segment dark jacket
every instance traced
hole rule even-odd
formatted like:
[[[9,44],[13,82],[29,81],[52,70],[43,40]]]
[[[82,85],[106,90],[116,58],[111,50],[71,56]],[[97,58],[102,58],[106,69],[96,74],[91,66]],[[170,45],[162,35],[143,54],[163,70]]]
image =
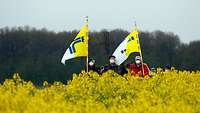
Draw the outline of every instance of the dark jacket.
[[[95,65],[91,66],[89,64],[88,69],[89,71],[93,71],[99,73],[100,73],[100,69]]]
[[[120,66],[120,70],[119,68],[120,73],[118,74],[123,75],[128,73],[127,68],[127,66],[126,68],[123,64],[121,65]]]
[[[119,65],[113,64],[114,65],[109,64],[108,66],[104,66],[104,68],[102,72],[103,73],[109,70],[112,70],[121,75],[127,74],[128,72],[125,66],[123,65],[117,66]]]

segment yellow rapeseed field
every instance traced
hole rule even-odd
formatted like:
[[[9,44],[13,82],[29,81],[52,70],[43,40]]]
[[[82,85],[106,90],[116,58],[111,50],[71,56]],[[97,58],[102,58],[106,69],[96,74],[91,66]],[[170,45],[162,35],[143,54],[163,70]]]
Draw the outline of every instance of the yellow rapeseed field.
[[[117,74],[112,71],[105,72],[103,75],[99,75],[95,72],[91,72],[88,74],[83,71],[79,74],[74,74],[73,79],[65,83],[57,82],[50,84],[46,81],[43,83],[43,87],[39,87],[35,86],[32,82],[21,79],[18,74],[14,74],[13,79],[8,79],[4,81],[4,83],[0,84],[0,113],[200,113],[200,71],[193,72],[172,70],[173,71],[163,72],[159,69],[156,73],[152,73],[152,77],[142,79],[138,77],[134,77],[129,74],[122,76]]]

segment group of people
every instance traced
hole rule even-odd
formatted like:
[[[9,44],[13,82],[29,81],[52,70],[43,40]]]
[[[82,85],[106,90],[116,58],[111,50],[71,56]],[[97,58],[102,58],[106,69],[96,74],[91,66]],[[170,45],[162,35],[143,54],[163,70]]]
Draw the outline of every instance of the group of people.
[[[142,63],[142,60],[140,56],[136,56],[135,59],[135,63],[129,64],[126,65],[126,66],[122,64],[123,65],[117,65],[116,62],[115,56],[111,56],[109,57],[109,61],[108,65],[101,67],[97,67],[96,62],[94,59],[90,59],[88,64],[88,68],[90,72],[91,70],[96,72],[100,74],[101,74],[109,70],[112,70],[121,75],[123,75],[127,73],[129,72],[127,71],[130,71],[132,75],[137,76],[144,77],[148,75],[149,75],[150,70],[149,69],[148,65],[144,63]]]

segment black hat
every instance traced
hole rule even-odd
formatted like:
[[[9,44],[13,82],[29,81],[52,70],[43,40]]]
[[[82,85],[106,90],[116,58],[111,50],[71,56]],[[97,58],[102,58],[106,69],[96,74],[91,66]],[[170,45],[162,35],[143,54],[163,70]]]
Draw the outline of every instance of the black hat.
[[[112,55],[108,57],[110,58],[109,59],[113,58],[117,58],[116,57]]]
[[[89,58],[88,62],[95,61],[95,59]]]

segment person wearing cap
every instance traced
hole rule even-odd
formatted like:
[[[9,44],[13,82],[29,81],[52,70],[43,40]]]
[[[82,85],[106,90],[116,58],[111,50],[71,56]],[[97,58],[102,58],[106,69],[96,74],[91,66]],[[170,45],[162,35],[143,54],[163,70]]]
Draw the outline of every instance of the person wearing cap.
[[[96,61],[94,59],[90,59],[88,65],[88,69],[89,71],[93,71],[99,73],[99,69],[96,65]]]
[[[108,71],[108,70],[112,70],[119,74],[120,74],[120,68],[116,63],[116,59],[115,58],[117,57],[113,56],[109,56],[109,63],[106,67],[105,65],[102,71],[102,73]]]
[[[129,64],[129,69],[132,75],[136,75],[137,77],[137,75],[143,77],[147,76],[147,74],[148,76],[150,71],[148,65],[144,63],[142,63],[142,60],[140,56],[136,56],[135,59],[135,63],[133,64]],[[143,73],[142,71],[143,69]]]
[[[171,69],[171,68],[170,64],[166,64],[168,65],[165,65],[164,70],[165,72],[169,72]]]

